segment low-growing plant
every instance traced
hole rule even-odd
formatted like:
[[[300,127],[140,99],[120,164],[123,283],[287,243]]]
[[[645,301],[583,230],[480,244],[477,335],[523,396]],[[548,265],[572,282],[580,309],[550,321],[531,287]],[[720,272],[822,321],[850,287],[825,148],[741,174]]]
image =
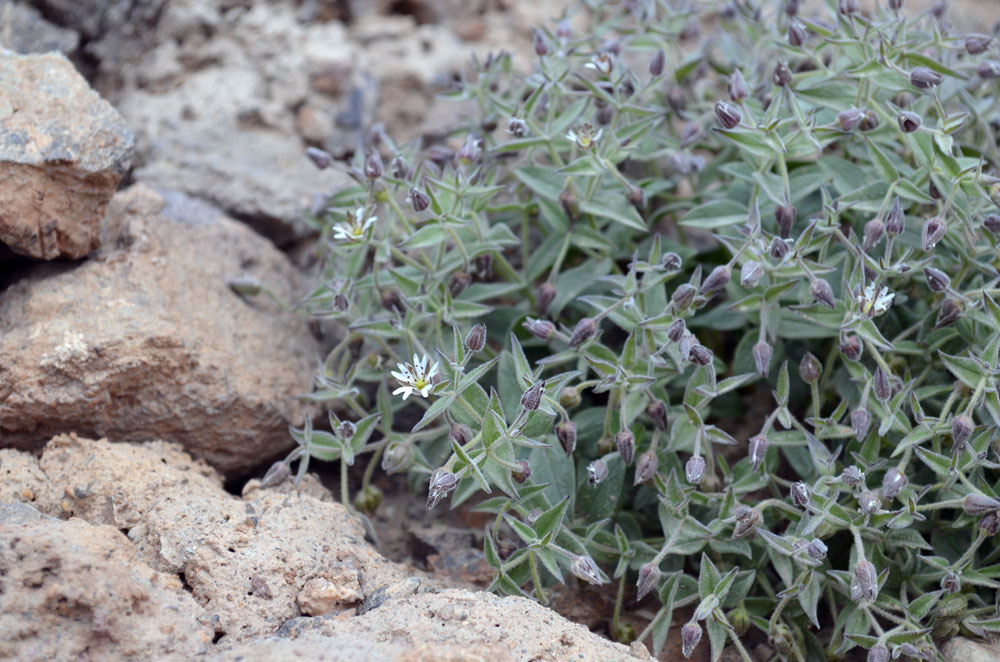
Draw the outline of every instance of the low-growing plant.
[[[355,503],[364,511],[378,506],[373,469],[407,473],[414,488],[426,486],[428,507],[480,498],[474,509],[497,515],[483,535],[496,591],[548,600],[551,587],[573,575],[586,583],[618,585],[611,634],[624,642],[637,636],[659,653],[674,617],[691,614],[680,630],[685,656],[706,636],[715,660],[728,642],[748,661],[745,642],[763,632],[782,660],[835,660],[859,645],[873,662],[894,658],[937,659],[940,643],[960,632],[981,636],[1000,631],[996,591],[1000,584],[998,433],[1000,429],[1000,297],[997,42],[987,35],[954,35],[936,12],[908,18],[894,0],[860,13],[857,1],[673,3],[657,0],[605,3],[592,0],[573,9],[594,26],[591,34],[576,35],[565,20],[534,33],[534,63],[492,53],[451,94],[479,111],[440,143],[399,145],[377,128],[351,168],[357,184],[328,198],[320,209],[322,279],[301,305],[319,319],[341,323],[344,335],[322,364],[310,400],[331,405],[330,429],[294,429],[299,476],[312,459],[341,462],[343,499],[348,502],[346,468],[362,456],[368,462]],[[648,626],[637,635],[623,615],[637,601],[653,608]],[[310,150],[317,165],[328,166],[329,155]]]

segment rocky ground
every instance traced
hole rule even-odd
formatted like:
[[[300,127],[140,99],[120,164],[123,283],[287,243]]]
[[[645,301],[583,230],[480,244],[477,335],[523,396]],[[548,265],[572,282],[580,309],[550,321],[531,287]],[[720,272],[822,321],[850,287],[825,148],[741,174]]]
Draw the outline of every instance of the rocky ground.
[[[343,169],[317,170],[303,154],[307,146],[320,147],[349,161],[369,131],[379,124],[397,141],[446,142],[464,108],[436,97],[488,52],[506,48],[528,69],[532,25],[554,25],[572,0],[0,0],[0,597],[0,660],[208,660],[605,661],[650,659],[642,644],[622,647],[529,600],[497,597],[480,590],[490,580],[479,538],[483,522],[462,513],[431,517],[409,497],[391,493],[368,529],[309,474],[299,489],[245,480],[291,448],[287,429],[311,414],[298,396],[309,391],[314,369],[337,332],[291,315],[275,301],[293,301],[307,291],[311,228],[302,218],[315,197],[347,183]],[[555,596],[558,610],[595,629],[606,629],[605,595],[572,590]],[[955,2],[950,16],[961,28],[985,31],[1000,15],[995,2]],[[950,648],[954,660],[997,659],[997,653],[958,639]],[[235,277],[261,282],[275,297],[243,298],[228,286]],[[574,30],[588,27],[585,13],[568,13]],[[677,647],[669,645],[661,659],[677,659]],[[935,4],[910,2],[915,12]]]

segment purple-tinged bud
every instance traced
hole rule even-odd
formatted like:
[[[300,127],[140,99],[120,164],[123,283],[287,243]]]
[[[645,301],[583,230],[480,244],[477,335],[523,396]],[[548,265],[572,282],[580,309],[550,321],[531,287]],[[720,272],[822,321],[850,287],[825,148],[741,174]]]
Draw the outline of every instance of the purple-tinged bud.
[[[579,213],[579,207],[577,199],[571,190],[567,188],[560,193],[559,200],[561,206],[568,219],[572,221],[578,217]]]
[[[889,662],[890,658],[890,653],[887,647],[881,643],[877,643],[868,651],[867,662]]]
[[[723,288],[729,283],[731,276],[731,271],[729,267],[725,265],[721,265],[714,268],[708,277],[703,281],[700,292],[703,294],[711,293]]]
[[[690,484],[696,485],[700,483],[705,474],[706,464],[705,460],[699,456],[693,456],[686,462],[685,469],[685,477]]]
[[[862,599],[873,602],[877,599],[878,591],[878,582],[876,569],[872,563],[866,560],[861,560],[853,567],[853,578],[850,587],[850,591],[851,599],[856,602]]]
[[[782,87],[786,87],[792,83],[792,73],[787,63],[783,61],[779,61],[776,66],[773,76],[774,83]]]
[[[572,574],[592,585],[600,585],[604,583],[601,572],[593,559],[588,556],[576,556],[573,561],[571,567]]]
[[[803,382],[810,385],[816,383],[821,375],[822,371],[822,365],[818,359],[810,352],[806,352],[802,358],[799,365],[799,375]]]
[[[468,350],[472,352],[479,352],[484,348],[487,335],[487,327],[480,323],[473,326],[465,338],[465,345]]]
[[[691,347],[690,354],[690,360],[697,365],[702,366],[706,366],[712,362],[713,356],[712,351],[700,344],[696,344]]]
[[[941,588],[950,594],[958,593],[961,589],[960,581],[958,577],[955,573],[949,573],[944,576],[940,582]]]
[[[672,301],[677,308],[682,310],[687,308],[692,302],[697,291],[695,287],[688,283],[683,283],[676,288],[672,295]]]
[[[421,212],[427,209],[431,203],[430,197],[426,193],[415,188],[410,188],[408,198],[413,209],[417,212]]]
[[[943,79],[942,75],[929,69],[921,67],[917,67],[912,70],[910,76],[910,81],[913,86],[922,89],[928,89],[939,85]]]
[[[821,560],[827,556],[828,548],[819,538],[814,538],[807,544],[806,548],[808,556],[814,560]]]
[[[864,112],[858,128],[862,131],[871,131],[879,125],[879,119],[877,114],[870,109],[864,110]]]
[[[402,180],[409,179],[411,172],[408,165],[401,155],[397,154],[392,160],[390,164],[390,171],[394,178]]]
[[[525,460],[519,460],[514,463],[517,468],[512,470],[512,479],[519,484],[523,484],[527,481],[531,474],[530,464]]]
[[[769,368],[773,355],[773,349],[770,344],[765,341],[760,341],[753,346],[752,350],[752,354],[757,372],[761,377],[766,378],[769,373]]]
[[[532,318],[527,318],[523,324],[524,328],[537,337],[543,340],[549,339],[556,330],[553,323],[547,320],[540,320]]]
[[[654,55],[649,64],[649,73],[653,76],[658,76],[662,74],[665,66],[665,53],[663,49],[659,49]]]
[[[846,359],[855,362],[859,361],[863,353],[863,343],[859,336],[855,335],[852,335],[847,337],[841,345],[840,350]]]
[[[520,400],[521,406],[528,411],[533,411],[537,410],[540,404],[542,395],[544,391],[545,381],[541,380],[532,385],[528,390],[524,392]]]
[[[768,251],[770,256],[775,259],[780,260],[786,256],[789,250],[787,242],[778,237],[774,237],[770,243]]]
[[[601,458],[590,463],[587,468],[589,485],[593,487],[599,484],[605,480],[609,473],[609,468],[606,462]]]
[[[865,111],[857,108],[853,108],[840,112],[837,117],[838,124],[843,132],[850,132],[857,129],[865,115]]]
[[[734,509],[734,514],[735,524],[732,536],[736,539],[742,538],[755,533],[757,527],[762,521],[761,513],[756,509],[750,508],[741,504]]]
[[[751,260],[743,264],[741,269],[740,282],[741,286],[748,289],[755,288],[759,283],[763,274],[763,270],[759,262]]]
[[[851,421],[852,429],[858,441],[862,441],[866,438],[871,422],[871,416],[865,408],[861,407],[851,412]]]
[[[847,15],[855,13],[859,11],[859,4],[858,0],[839,0],[838,9],[841,14]]]
[[[950,325],[960,318],[963,310],[959,303],[952,299],[945,299],[942,304],[937,317],[934,328],[937,329]]]
[[[888,0],[888,4],[889,8],[893,10],[897,10],[901,9],[904,3],[904,0]]]
[[[471,428],[464,424],[453,424],[450,430],[451,439],[460,446],[464,446],[474,437]]]
[[[579,320],[569,340],[569,345],[574,348],[578,347],[595,335],[597,329],[597,325],[594,319],[588,317],[584,317]]]
[[[938,216],[925,221],[922,230],[922,249],[926,252],[932,250],[945,234],[947,229],[943,221]]]
[[[865,224],[864,231],[863,249],[865,253],[869,253],[874,248],[885,233],[885,226],[880,219],[874,219],[869,221]]]
[[[979,528],[988,536],[994,536],[1000,529],[1000,516],[998,516],[996,512],[990,512],[983,516],[978,523]]]
[[[536,303],[535,307],[536,311],[539,315],[544,315],[548,310],[557,293],[555,286],[552,283],[546,282],[538,287],[536,294]]]
[[[850,487],[855,487],[862,484],[864,481],[864,473],[855,465],[850,465],[843,470],[840,477],[841,481]]]
[[[788,43],[794,47],[800,47],[805,43],[808,37],[806,31],[800,23],[796,21],[790,23],[788,30]]]
[[[882,492],[884,497],[891,500],[898,496],[907,484],[907,480],[904,474],[898,468],[890,468],[886,473],[882,482]]]
[[[393,290],[386,290],[380,293],[380,305],[386,310],[392,312],[403,313],[405,310],[405,306],[399,295],[399,293]]]
[[[964,499],[963,506],[965,512],[971,515],[980,515],[995,512],[1000,509],[1000,500],[980,494],[970,494]]]
[[[479,145],[479,141],[474,135],[469,134],[466,138],[462,146],[457,153],[457,157],[459,161],[465,164],[470,164],[478,160],[480,152]]]
[[[649,593],[656,588],[661,577],[661,572],[654,562],[649,562],[642,565],[638,571],[637,592],[636,600],[639,601]]]
[[[972,418],[968,415],[962,414],[954,418],[952,424],[952,437],[954,445],[959,449],[962,449],[974,430],[975,424]]]
[[[655,476],[658,469],[658,459],[655,450],[648,450],[640,455],[636,463],[636,467],[634,481],[635,486],[650,480]]]
[[[916,113],[908,111],[901,111],[897,117],[897,121],[900,128],[904,133],[910,133],[919,129],[922,123],[922,118]]]
[[[559,423],[555,429],[556,436],[567,457],[572,455],[575,449],[577,441],[577,427],[573,422],[568,420]]]
[[[356,426],[350,421],[347,420],[340,422],[336,429],[337,434],[341,439],[350,440],[354,435],[356,431]]]
[[[929,179],[928,184],[928,193],[931,198],[935,200],[939,200],[942,198],[942,194],[936,185],[933,179]]]
[[[630,466],[633,462],[635,450],[635,438],[631,431],[627,430],[622,430],[617,433],[615,437],[615,443],[620,456],[626,466]]]
[[[686,324],[684,318],[676,318],[668,328],[667,333],[668,338],[670,341],[677,342],[682,338],[686,331]]]
[[[767,438],[762,434],[758,434],[750,438],[749,443],[749,456],[752,468],[755,471],[759,470],[763,464],[769,444]]]
[[[798,481],[793,484],[790,490],[790,495],[794,504],[801,508],[806,508],[810,501],[810,493],[808,487],[804,481]]]
[[[383,455],[381,463],[382,470],[389,474],[397,473],[408,470],[413,463],[414,457],[414,451],[412,445],[408,443],[393,443],[388,447]]]
[[[950,286],[950,277],[940,270],[930,267],[924,267],[924,274],[929,287],[934,292],[941,292],[947,290]]]
[[[664,254],[660,265],[667,271],[676,271],[680,269],[683,263],[681,258],[676,252],[669,252]]]
[[[536,55],[543,56],[549,52],[548,42],[545,36],[541,31],[536,29],[533,36],[533,45]]]
[[[736,107],[721,101],[716,103],[714,108],[716,117],[720,124],[727,129],[732,129],[739,125],[742,118],[741,114]]]
[[[527,136],[529,132],[529,128],[525,120],[518,118],[511,118],[508,122],[507,131],[516,138],[523,138]]]
[[[450,278],[448,287],[452,297],[458,297],[468,286],[471,282],[471,277],[467,272],[461,271],[457,271],[452,273]]]
[[[965,47],[968,53],[974,55],[980,54],[986,51],[992,42],[993,37],[983,34],[971,34],[966,37],[965,43]]]
[[[830,309],[834,309],[836,304],[834,298],[832,288],[826,280],[817,278],[812,283],[810,287],[810,293],[816,301]]]
[[[644,190],[639,186],[630,186],[627,187],[626,194],[626,198],[639,213],[642,214],[646,207],[646,196]]]
[[[701,136],[703,132],[702,126],[694,122],[687,122],[682,129],[680,142],[682,147],[688,147],[697,141]],[[683,171],[686,172],[690,172],[690,166],[685,165]],[[689,162],[686,160],[685,164]]]
[[[570,386],[565,387],[559,392],[558,399],[560,406],[566,409],[572,409],[580,405],[581,401],[581,396],[578,388]]]
[[[347,311],[350,307],[350,303],[347,297],[342,293],[338,293],[334,296],[333,305],[334,309],[339,313],[343,313]]]
[[[872,515],[877,513],[881,506],[881,499],[879,493],[875,490],[869,490],[862,493],[858,500],[859,510],[866,515]]]
[[[881,402],[885,402],[892,396],[892,391],[889,376],[880,365],[876,369],[873,381],[873,389],[876,396]]]
[[[788,238],[797,216],[797,209],[791,205],[777,207],[775,211],[775,218],[780,237],[784,240]],[[772,252],[774,245],[772,241]]]
[[[678,343],[678,349],[681,360],[689,360],[692,347],[697,344],[697,338],[692,333],[685,331]]]
[[[437,468],[431,475],[429,480],[430,484],[427,502],[427,509],[431,510],[444,498],[454,490],[458,483],[456,475],[442,468]]]
[[[647,406],[645,412],[651,418],[657,430],[664,431],[668,428],[667,410],[666,405],[661,399],[653,399]]]
[[[1000,234],[1000,216],[995,214],[991,214],[984,217],[983,226],[993,234]]]
[[[557,25],[555,34],[559,39],[566,40],[570,39],[572,36],[572,29],[568,20],[562,19]]]
[[[728,80],[727,88],[730,99],[735,103],[741,103],[749,94],[746,82],[740,70],[736,69],[730,76]]]
[[[259,488],[264,488],[280,484],[290,476],[290,467],[283,461],[278,461],[271,465],[260,482]]]
[[[902,234],[905,228],[905,217],[901,205],[899,196],[897,196],[889,213],[886,220],[886,232],[891,238]]]
[[[377,150],[370,150],[367,155],[364,164],[364,175],[368,178],[374,180],[379,178],[383,175],[384,169],[381,157]]]
[[[686,108],[686,98],[683,88],[679,87],[673,87],[667,93],[666,97],[668,104],[676,114],[681,115]]]
[[[977,68],[977,73],[979,77],[985,80],[992,80],[1000,78],[1000,62],[994,61],[982,61]]]
[[[332,155],[327,151],[314,147],[308,147],[306,150],[306,154],[316,167],[321,170],[326,169],[333,161]]]
[[[682,653],[685,658],[690,658],[694,650],[702,638],[702,627],[695,622],[688,622],[683,626],[681,631],[682,643]]]

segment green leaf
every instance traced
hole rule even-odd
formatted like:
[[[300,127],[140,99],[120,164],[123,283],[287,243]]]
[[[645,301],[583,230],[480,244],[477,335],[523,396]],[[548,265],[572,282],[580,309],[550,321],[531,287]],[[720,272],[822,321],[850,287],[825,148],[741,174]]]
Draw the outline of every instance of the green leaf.
[[[549,168],[533,166],[526,166],[515,171],[515,176],[536,193],[557,203],[566,185],[566,177]]]
[[[699,577],[698,580],[698,588],[700,596],[704,599],[713,594],[721,579],[720,574],[711,559],[703,552],[701,556]]]
[[[633,229],[645,232],[648,228],[643,220],[621,192],[600,194],[592,200],[580,202],[580,211],[606,219]]]
[[[820,629],[820,625],[817,614],[817,606],[822,593],[822,586],[819,573],[812,571],[808,571],[808,577],[798,594],[797,598],[802,608],[816,629]]]
[[[724,198],[707,202],[692,209],[685,214],[680,221],[680,225],[708,229],[713,229],[738,224],[746,221],[747,215],[746,206],[730,199]]]
[[[948,370],[957,378],[972,389],[976,389],[981,379],[986,377],[982,367],[973,359],[968,357],[961,357],[948,355],[942,351],[938,351],[939,355]]]
[[[783,408],[787,406],[789,397],[789,388],[788,364],[787,360],[782,363],[779,373],[777,384],[777,389],[776,393],[778,405]]]

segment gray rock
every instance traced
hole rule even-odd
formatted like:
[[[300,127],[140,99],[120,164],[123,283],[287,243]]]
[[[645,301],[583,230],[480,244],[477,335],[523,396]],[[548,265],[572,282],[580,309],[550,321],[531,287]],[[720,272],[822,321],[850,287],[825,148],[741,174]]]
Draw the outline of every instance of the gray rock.
[[[22,55],[0,52],[0,240],[16,253],[43,259],[84,257],[98,247],[109,200],[130,163],[134,138],[121,116],[94,92],[66,58],[60,54]]]
[[[23,503],[0,503],[0,525],[13,526],[45,518],[46,516],[41,513],[30,505]]]
[[[57,51],[68,55],[76,50],[80,41],[80,36],[76,31],[57,26],[45,20],[39,11],[33,7],[13,0],[0,0],[0,46],[22,54]]]

